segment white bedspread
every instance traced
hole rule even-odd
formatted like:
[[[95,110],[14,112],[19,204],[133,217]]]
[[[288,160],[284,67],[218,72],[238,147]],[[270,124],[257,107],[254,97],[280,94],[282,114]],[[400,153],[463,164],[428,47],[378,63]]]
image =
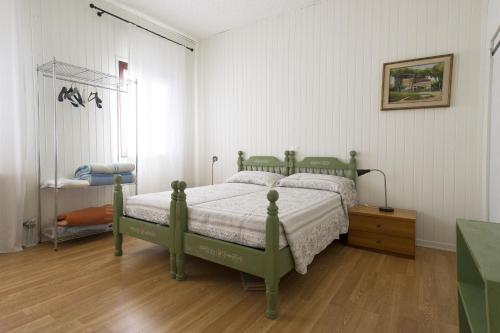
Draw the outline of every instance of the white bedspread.
[[[294,260],[296,271],[302,274],[307,273],[307,266],[312,262],[313,258],[334,240],[339,238],[339,233],[346,233],[348,229],[348,220],[344,211],[339,194],[327,191],[297,188],[277,187],[280,197],[277,203],[279,210],[278,215],[281,223],[280,230],[280,249],[289,244]],[[265,192],[261,191],[235,197],[195,204],[189,207],[188,231],[215,238],[257,248],[265,248],[265,223],[267,216],[267,207],[269,203],[267,199],[267,188]]]
[[[169,211],[172,191],[144,194],[128,197],[125,202],[125,215],[136,218],[156,223],[165,224],[169,225]],[[224,183],[214,185],[190,188],[185,189],[187,204],[189,206],[202,203],[246,194],[256,192],[263,192],[264,197],[270,187],[265,186],[240,183]]]

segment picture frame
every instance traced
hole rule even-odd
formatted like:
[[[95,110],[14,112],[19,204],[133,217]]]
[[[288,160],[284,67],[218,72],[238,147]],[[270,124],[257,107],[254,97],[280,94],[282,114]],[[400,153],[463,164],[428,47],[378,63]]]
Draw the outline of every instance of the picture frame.
[[[450,107],[453,63],[453,54],[444,54],[435,56],[385,63],[383,66],[382,83],[381,106],[382,111],[410,109]]]

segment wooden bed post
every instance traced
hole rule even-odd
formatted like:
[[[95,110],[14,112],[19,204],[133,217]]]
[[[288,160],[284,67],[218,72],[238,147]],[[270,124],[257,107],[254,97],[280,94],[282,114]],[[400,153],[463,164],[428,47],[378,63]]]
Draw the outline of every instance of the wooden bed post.
[[[295,172],[295,151],[292,150],[289,152],[290,156],[289,154],[288,171],[288,175],[293,175]]]
[[[238,151],[238,158],[237,162],[238,168],[238,172],[243,171],[243,151]]]
[[[176,207],[178,192],[178,181],[173,181],[171,184],[173,191],[171,195],[170,210],[170,216],[169,241],[170,245],[169,249],[170,257],[170,275],[172,279],[175,279],[177,275],[176,252],[176,242],[175,244],[176,237],[175,233],[176,225]]]
[[[117,256],[122,256],[122,244],[123,236],[120,232],[120,228],[119,226],[120,222],[120,218],[123,214],[123,196],[121,183],[122,177],[118,174],[114,179],[115,183],[113,195],[113,226],[112,231],[113,229],[114,243],[115,248],[114,255]]]
[[[351,157],[349,162],[351,171],[353,172],[353,180],[356,181],[357,177],[357,170],[356,159],[355,157],[357,153],[355,152],[357,151],[350,151],[350,155]]]
[[[183,180],[178,183],[178,188],[179,192],[177,195],[176,205],[175,234],[175,250],[177,269],[176,278],[179,282],[185,279],[185,265],[184,242],[184,234],[187,229],[187,212],[186,195],[184,191],[187,185]]]
[[[276,204],[280,194],[275,190],[270,190],[267,195],[267,197],[270,203],[267,210],[268,214],[266,222],[266,235],[265,258],[265,273],[266,295],[267,303],[266,316],[270,319],[276,319],[278,316],[278,288],[280,276],[279,275],[279,265],[278,261],[279,247],[279,228],[278,207]]]
[[[290,175],[289,171],[290,159],[290,151],[287,150],[283,153],[285,153],[285,161],[284,159],[285,165],[285,176],[289,176]]]

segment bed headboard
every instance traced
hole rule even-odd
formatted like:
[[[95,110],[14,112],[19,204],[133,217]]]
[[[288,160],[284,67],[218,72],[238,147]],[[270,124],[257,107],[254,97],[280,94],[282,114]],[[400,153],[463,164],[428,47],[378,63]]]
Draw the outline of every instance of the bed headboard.
[[[355,182],[357,177],[356,155],[356,152],[351,150],[350,155],[351,157],[348,163],[342,161],[334,157],[306,157],[301,161],[295,161],[295,152],[291,151],[289,154],[290,165],[289,172],[290,175],[296,173],[304,172],[311,173],[331,174],[352,179]]]
[[[289,175],[289,171],[290,161],[289,159],[290,155],[290,151],[285,151],[285,157],[284,162],[273,156],[252,156],[245,160],[243,156],[244,153],[242,151],[238,151],[238,171],[263,171],[277,173],[287,176]]]

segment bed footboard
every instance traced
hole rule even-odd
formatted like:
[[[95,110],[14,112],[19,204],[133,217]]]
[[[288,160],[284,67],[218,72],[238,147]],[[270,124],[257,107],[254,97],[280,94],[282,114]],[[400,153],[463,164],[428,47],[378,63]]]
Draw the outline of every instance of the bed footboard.
[[[178,192],[178,182],[174,181],[171,185],[173,190],[171,197],[170,209],[172,213],[170,219],[170,226],[150,222],[130,217],[124,215],[123,208],[123,195],[121,182],[122,178],[119,175],[115,177],[115,182],[113,196],[113,220],[114,256],[122,256],[122,243],[124,234],[136,238],[160,245],[168,248],[170,253],[170,276],[177,279],[176,249],[174,246],[175,241],[176,211],[176,207]]]
[[[265,250],[256,249],[195,234],[189,233],[187,229],[187,223],[188,215],[185,190],[186,182],[171,183],[175,194],[175,211],[171,208],[171,226],[174,236],[174,254],[176,266],[175,278],[180,281],[185,280],[185,256],[188,254],[261,277],[265,278],[267,304],[266,317],[275,320],[278,316],[278,289],[280,277],[293,269],[293,260],[289,247],[279,250],[279,232],[280,224],[278,216],[278,207],[276,203],[280,194],[275,190],[270,190],[267,195],[269,202],[267,209]],[[174,193],[171,200],[174,201]]]

